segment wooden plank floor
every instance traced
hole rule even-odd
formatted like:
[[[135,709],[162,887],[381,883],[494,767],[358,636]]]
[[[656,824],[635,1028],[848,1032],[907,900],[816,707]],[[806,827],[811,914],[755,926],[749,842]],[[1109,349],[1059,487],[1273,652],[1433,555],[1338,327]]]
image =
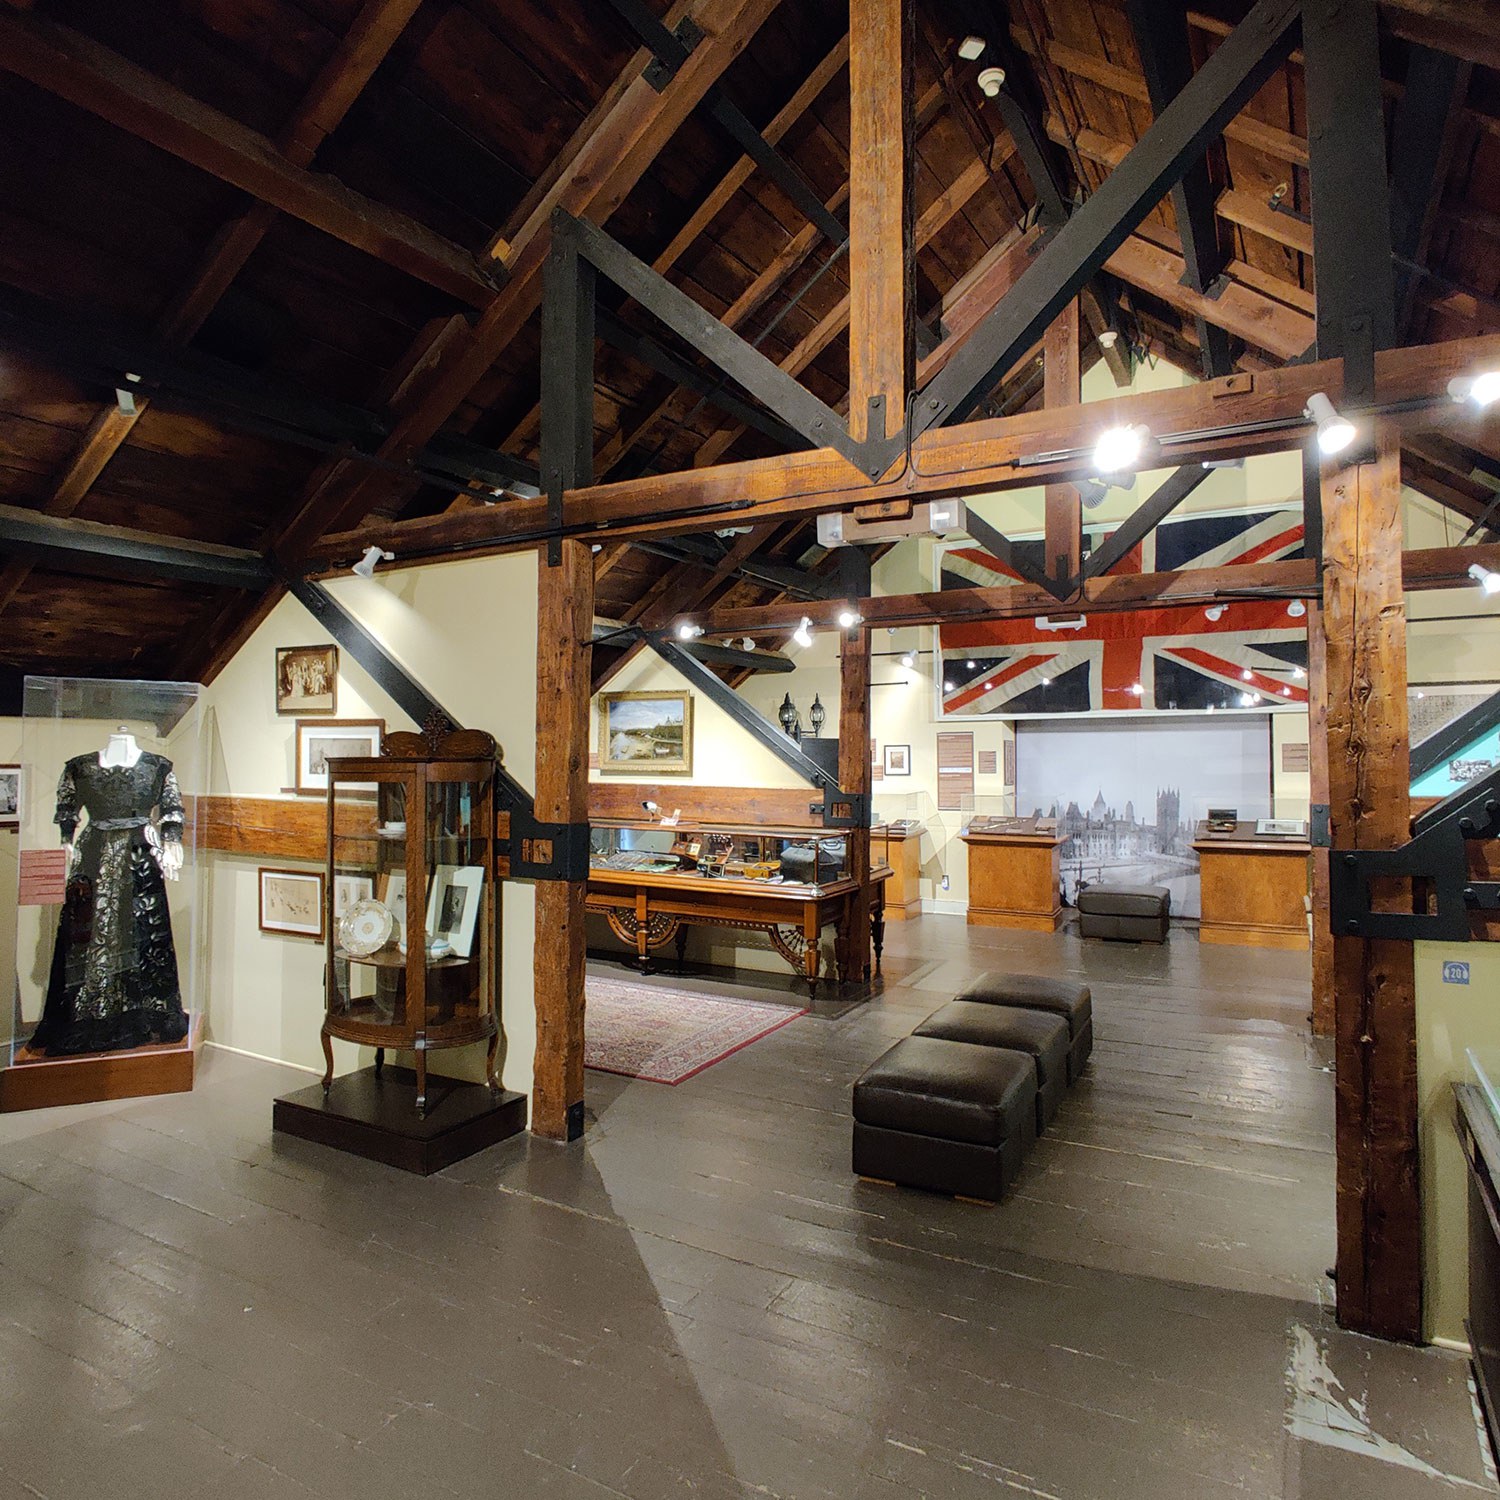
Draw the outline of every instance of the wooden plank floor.
[[[270,1099],[306,1076],[210,1050],[195,1094],[0,1120],[0,1497],[579,1497],[790,1497],[847,1500],[1032,1496],[1076,1500],[1202,1500],[1213,1496],[1433,1498],[1492,1493],[1461,1357],[1379,1344],[1339,1333],[1325,1307],[1332,1240],[1331,1080],[1306,1032],[1307,966],[1297,955],[1203,948],[1185,931],[1162,950],[1002,932],[931,917],[892,929],[885,988],[866,1004],[829,1003],[674,1089],[590,1072],[588,1138],[571,1148],[518,1139],[426,1181],[269,1134]],[[870,1060],[984,966],[1067,970],[1095,987],[1094,1060],[1003,1206],[988,1208],[856,1182],[849,1174],[849,1084]]]

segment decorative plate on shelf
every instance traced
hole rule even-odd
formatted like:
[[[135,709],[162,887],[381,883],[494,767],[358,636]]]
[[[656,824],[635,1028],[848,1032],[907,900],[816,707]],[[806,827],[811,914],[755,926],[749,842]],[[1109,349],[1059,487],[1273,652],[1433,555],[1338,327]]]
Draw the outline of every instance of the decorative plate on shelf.
[[[395,926],[393,914],[380,900],[365,897],[359,901],[338,921],[338,934],[341,945],[350,956],[358,958],[369,956],[379,950],[388,941]]]

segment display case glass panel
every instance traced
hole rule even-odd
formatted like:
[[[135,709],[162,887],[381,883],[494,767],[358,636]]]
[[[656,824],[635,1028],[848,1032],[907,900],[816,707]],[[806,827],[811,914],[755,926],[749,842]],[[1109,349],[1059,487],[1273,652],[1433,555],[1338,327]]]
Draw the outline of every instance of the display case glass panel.
[[[0,820],[16,820],[19,861],[15,996],[0,1044],[0,1064],[15,1065],[45,1057],[82,1056],[178,1043],[188,1038],[207,997],[208,918],[197,799],[212,792],[200,686],[192,683],[29,677],[24,682],[21,763],[18,770],[0,769]]]
[[[591,868],[597,871],[803,887],[814,890],[853,878],[848,837],[840,830],[738,827],[596,822],[591,831]],[[883,826],[871,831],[871,866],[886,863],[886,833]]]

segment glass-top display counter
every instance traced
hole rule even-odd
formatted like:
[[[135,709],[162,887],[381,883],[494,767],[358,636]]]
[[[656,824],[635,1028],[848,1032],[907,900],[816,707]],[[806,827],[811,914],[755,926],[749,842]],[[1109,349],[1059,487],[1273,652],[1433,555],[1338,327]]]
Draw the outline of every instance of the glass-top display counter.
[[[669,826],[645,821],[637,823],[595,823],[591,829],[590,860],[592,871],[634,876],[694,878],[721,882],[820,889],[853,878],[849,840],[842,830],[687,825]],[[882,824],[871,831],[871,867],[888,865],[888,831]]]

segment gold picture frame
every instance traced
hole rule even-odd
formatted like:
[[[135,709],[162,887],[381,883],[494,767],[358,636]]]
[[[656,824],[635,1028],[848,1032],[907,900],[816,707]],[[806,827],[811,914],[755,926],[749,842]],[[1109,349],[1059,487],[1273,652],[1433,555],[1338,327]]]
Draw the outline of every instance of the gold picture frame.
[[[276,713],[285,716],[315,714],[336,715],[339,657],[337,645],[327,644],[278,647],[275,654]]]
[[[641,691],[600,694],[598,704],[599,727],[599,766],[602,773],[691,776],[693,743],[693,694],[685,692]]]

